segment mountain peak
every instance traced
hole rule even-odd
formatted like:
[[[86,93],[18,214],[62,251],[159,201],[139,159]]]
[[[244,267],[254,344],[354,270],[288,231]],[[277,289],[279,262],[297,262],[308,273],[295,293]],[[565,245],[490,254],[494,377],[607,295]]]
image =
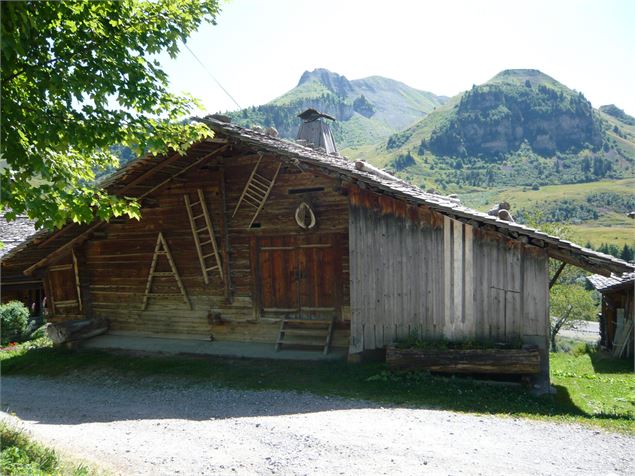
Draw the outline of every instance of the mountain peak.
[[[530,83],[533,86],[544,85],[559,89],[566,87],[553,78],[537,69],[507,69],[500,72],[485,84],[499,84],[504,83],[517,85]]]
[[[337,95],[341,97],[346,97],[353,89],[353,88],[350,82],[346,77],[330,71],[330,70],[323,68],[318,68],[312,71],[305,71],[302,75],[299,81],[298,86],[311,82],[318,82]]]

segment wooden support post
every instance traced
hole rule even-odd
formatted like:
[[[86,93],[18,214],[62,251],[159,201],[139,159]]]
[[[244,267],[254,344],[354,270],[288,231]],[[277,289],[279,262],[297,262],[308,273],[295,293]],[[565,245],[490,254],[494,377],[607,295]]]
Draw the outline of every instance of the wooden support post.
[[[231,281],[231,263],[230,259],[231,253],[231,246],[228,228],[227,206],[227,202],[225,182],[225,177],[224,162],[222,158],[220,160],[220,181],[221,203],[221,225],[223,234],[222,251],[223,263],[225,300],[226,304],[231,304],[233,301],[233,291]]]
[[[82,306],[83,314],[87,319],[92,319],[93,315],[92,298],[90,284],[90,278],[89,269],[86,263],[86,257],[84,249],[81,247],[74,250],[76,260],[77,277],[79,284],[79,294]]]
[[[552,287],[556,282],[564,268],[565,268],[566,264],[565,262],[561,262],[561,264],[551,279],[549,283],[549,289],[553,288]]]
[[[75,282],[77,297],[78,306],[80,313],[83,312],[82,300],[82,296],[80,286],[78,263],[75,248],[73,248],[72,251],[73,270],[74,272]]]

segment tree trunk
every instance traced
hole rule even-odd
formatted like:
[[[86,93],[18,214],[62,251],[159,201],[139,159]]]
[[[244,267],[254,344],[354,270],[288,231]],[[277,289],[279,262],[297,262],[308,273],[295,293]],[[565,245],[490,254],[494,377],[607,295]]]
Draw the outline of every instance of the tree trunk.
[[[86,320],[75,320],[54,324],[50,323],[46,325],[46,331],[49,338],[57,345],[68,342],[77,341],[99,335],[105,333],[108,329],[107,321],[103,319],[88,319]]]

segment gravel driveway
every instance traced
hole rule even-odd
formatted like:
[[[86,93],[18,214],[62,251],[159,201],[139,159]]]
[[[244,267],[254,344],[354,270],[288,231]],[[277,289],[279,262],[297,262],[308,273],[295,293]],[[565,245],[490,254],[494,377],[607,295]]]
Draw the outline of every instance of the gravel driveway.
[[[2,379],[2,419],[15,419],[6,412],[13,413],[22,420],[20,424],[41,440],[68,454],[94,462],[116,474],[134,475],[263,474],[352,474],[356,475],[391,474],[635,474],[635,438],[569,425],[430,410],[380,407],[370,403],[288,392],[232,390],[205,385],[166,383],[156,380],[125,382],[104,378],[71,376],[59,379],[8,377]]]

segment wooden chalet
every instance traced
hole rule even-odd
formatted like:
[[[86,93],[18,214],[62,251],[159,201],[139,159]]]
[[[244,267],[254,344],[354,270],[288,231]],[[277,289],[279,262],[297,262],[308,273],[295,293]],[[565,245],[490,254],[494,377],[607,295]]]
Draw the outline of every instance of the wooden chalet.
[[[587,278],[594,288],[600,292],[602,297],[600,319],[600,344],[606,349],[611,351],[617,357],[633,356],[635,345],[634,339],[635,293],[635,273],[630,272],[619,275],[604,276],[600,275],[593,275]]]
[[[193,145],[185,157],[177,154],[136,159],[115,173],[103,185],[109,192],[138,198],[142,205],[142,220],[121,218],[84,225],[71,224],[56,232],[41,232],[5,256],[1,269],[43,280],[52,322],[89,318],[107,319],[110,334],[267,343],[283,352],[297,343],[326,352],[333,347],[345,349],[352,356],[379,349],[413,333],[429,339],[517,341],[538,345],[543,353],[542,376],[548,378],[549,275],[547,266],[549,257],[602,274],[634,270],[630,264],[524,226],[466,208],[455,199],[423,191],[366,164],[207,117],[203,119],[215,133],[215,138]]]

